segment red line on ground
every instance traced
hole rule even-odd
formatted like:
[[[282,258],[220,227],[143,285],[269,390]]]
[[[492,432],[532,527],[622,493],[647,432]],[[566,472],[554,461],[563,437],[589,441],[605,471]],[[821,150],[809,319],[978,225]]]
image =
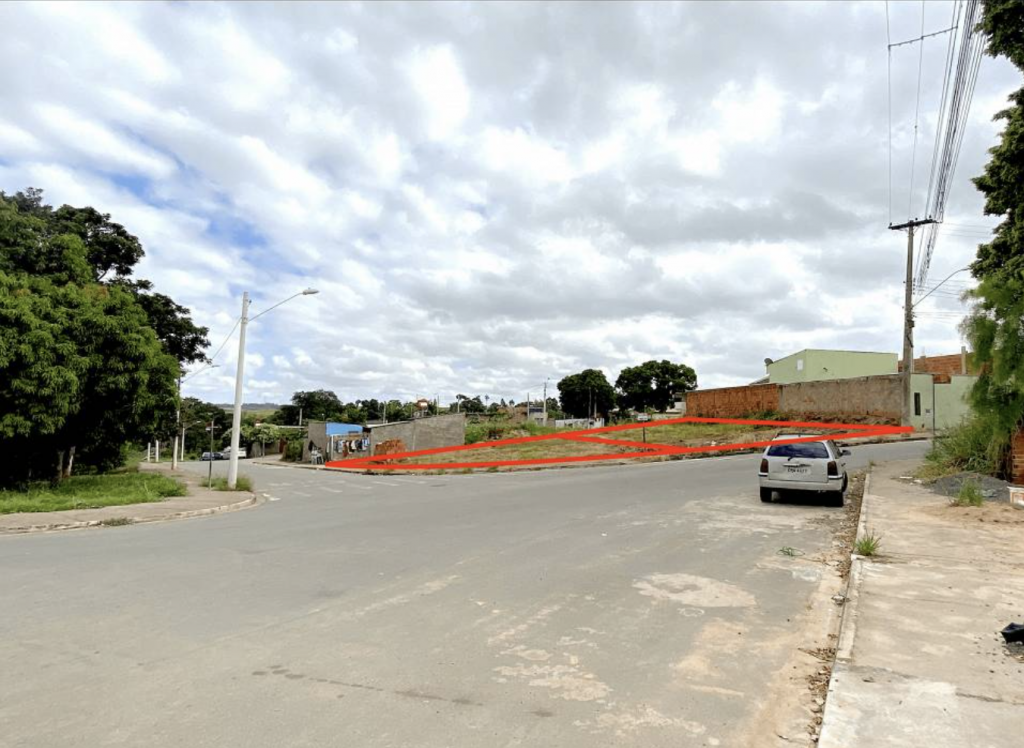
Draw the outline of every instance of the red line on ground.
[[[705,452],[740,450],[763,447],[773,443],[784,444],[817,441],[826,435],[812,435],[787,439],[689,447],[679,447],[655,443],[642,443],[619,440],[591,438],[591,434],[648,428],[655,429],[661,426],[683,423],[758,425],[782,427],[845,430],[841,433],[827,435],[829,439],[837,439],[909,433],[913,432],[913,427],[835,423],[684,417],[643,423],[634,423],[536,436],[520,437],[467,445],[461,445],[327,462],[326,467],[349,469],[408,470],[440,470],[583,462]],[[642,451],[624,453],[472,462],[414,464],[378,464],[383,462],[444,453],[495,447],[556,439],[575,441],[598,442],[639,447]]]

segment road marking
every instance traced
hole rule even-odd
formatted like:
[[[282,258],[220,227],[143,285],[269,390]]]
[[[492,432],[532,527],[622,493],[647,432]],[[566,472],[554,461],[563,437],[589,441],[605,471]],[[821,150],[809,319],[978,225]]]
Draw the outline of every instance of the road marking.
[[[342,489],[333,488],[329,487],[324,487],[323,490],[332,493],[339,494],[344,493]]]
[[[420,485],[425,485],[427,481],[409,479],[407,478],[399,478],[397,477],[392,479],[399,482]]]
[[[293,494],[297,496],[305,497],[309,497],[312,495],[311,494],[300,491],[292,491]]]
[[[401,484],[397,483],[393,483],[384,481],[377,480],[379,481],[375,481],[376,484],[394,487],[401,487]]]

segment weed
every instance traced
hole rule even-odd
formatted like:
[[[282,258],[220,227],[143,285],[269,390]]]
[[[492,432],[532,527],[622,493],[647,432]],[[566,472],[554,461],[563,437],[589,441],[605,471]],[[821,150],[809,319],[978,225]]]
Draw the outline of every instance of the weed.
[[[855,544],[855,552],[859,555],[867,557],[875,556],[878,552],[880,544],[881,538],[877,536],[872,532],[857,540]]]
[[[978,507],[983,506],[984,498],[979,485],[976,481],[971,480],[967,480],[962,483],[957,496],[951,499],[951,504],[958,506],[969,506]]]
[[[101,521],[100,524],[104,526],[121,526],[133,524],[133,519],[126,517],[116,517],[114,518],[106,519]]]
[[[228,486],[227,478],[223,476],[218,476],[213,478],[213,482],[212,489],[220,491],[226,491],[230,490],[252,492],[253,485],[249,477],[242,475],[238,475],[236,479],[236,485],[234,489],[230,489]]]
[[[1009,444],[1009,435],[1001,431],[993,420],[977,416],[943,432],[934,440],[932,450],[926,455],[927,465],[919,474],[923,479],[933,479],[954,473],[967,471],[997,476],[1005,465]]]
[[[785,546],[778,550],[779,554],[791,557],[803,556],[804,552],[798,549],[789,546]]]
[[[496,466],[492,466],[488,468],[487,468],[486,472],[491,473],[497,473],[498,471],[498,467]]]

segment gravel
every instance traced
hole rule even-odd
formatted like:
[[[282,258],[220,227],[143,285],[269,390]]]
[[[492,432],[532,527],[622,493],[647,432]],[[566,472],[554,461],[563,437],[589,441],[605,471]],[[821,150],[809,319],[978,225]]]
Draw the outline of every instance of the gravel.
[[[1009,498],[1008,482],[988,476],[971,472],[962,472],[940,478],[929,484],[924,484],[932,491],[945,496],[956,497],[964,483],[972,481],[979,485],[982,495],[986,500],[1008,502]]]

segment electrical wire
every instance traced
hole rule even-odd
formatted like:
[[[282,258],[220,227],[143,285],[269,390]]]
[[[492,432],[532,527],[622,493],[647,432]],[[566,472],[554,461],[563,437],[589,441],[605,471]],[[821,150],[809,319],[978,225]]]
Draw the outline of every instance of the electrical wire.
[[[908,194],[908,221],[912,215],[913,190],[915,177],[916,149],[919,127],[919,118],[923,64],[923,56],[924,44],[921,40],[919,54],[919,65],[915,111],[914,128],[914,134],[910,175],[910,184]],[[925,0],[921,1],[921,36],[923,40],[924,32]]]
[[[892,51],[890,30],[889,7],[888,0],[885,3],[886,23],[887,45],[887,98],[888,120],[888,195],[889,225],[891,226],[893,222],[892,217],[892,96],[891,92],[892,88],[891,83]]]
[[[214,367],[212,366],[213,362],[229,341],[240,324],[241,318],[239,317],[223,341],[212,356],[209,357],[207,365],[182,380],[182,384],[190,380]]]

